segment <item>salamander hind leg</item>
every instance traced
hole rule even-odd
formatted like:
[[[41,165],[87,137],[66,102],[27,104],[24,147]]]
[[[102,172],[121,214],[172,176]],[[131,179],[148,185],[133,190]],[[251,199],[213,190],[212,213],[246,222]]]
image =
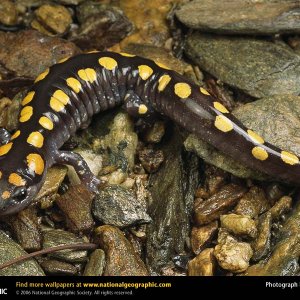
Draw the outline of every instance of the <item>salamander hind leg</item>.
[[[86,162],[80,154],[74,152],[68,151],[58,151],[55,157],[55,162],[59,164],[65,164],[73,166],[80,179],[82,183],[86,185],[89,190],[94,193],[98,193],[99,191],[98,187],[101,183],[101,179],[100,181],[91,171],[89,167]]]
[[[129,115],[136,119],[137,119],[136,126],[138,131],[142,132],[150,128],[159,117],[159,116],[148,103],[148,106],[135,92],[130,90],[126,94],[124,98],[124,106],[123,106]]]

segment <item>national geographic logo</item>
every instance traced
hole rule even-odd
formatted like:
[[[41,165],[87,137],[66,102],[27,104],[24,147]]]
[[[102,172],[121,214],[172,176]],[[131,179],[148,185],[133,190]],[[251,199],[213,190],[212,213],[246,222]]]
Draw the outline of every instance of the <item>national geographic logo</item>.
[[[7,288],[0,288],[0,295],[7,295]]]

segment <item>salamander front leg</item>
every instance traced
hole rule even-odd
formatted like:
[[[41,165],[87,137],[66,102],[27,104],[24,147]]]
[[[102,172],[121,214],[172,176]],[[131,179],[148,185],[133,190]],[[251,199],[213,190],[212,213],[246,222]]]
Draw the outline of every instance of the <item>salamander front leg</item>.
[[[91,171],[89,167],[86,162],[80,154],[74,152],[68,151],[58,151],[56,156],[55,158],[55,162],[61,164],[65,164],[73,166],[81,181],[81,182],[85,184],[90,191],[94,193],[98,193],[98,186],[99,186],[101,182]]]

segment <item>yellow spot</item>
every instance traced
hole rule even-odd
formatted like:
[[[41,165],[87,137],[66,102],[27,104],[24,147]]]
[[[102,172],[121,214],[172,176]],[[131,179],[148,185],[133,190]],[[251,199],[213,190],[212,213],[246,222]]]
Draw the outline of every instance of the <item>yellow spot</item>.
[[[11,140],[16,139],[20,134],[21,133],[20,130],[18,130],[11,136]]]
[[[161,91],[163,91],[170,81],[171,79],[172,78],[168,75],[164,75],[160,77],[159,80],[158,90]]]
[[[34,91],[30,91],[24,98],[21,103],[22,106],[24,106],[31,102],[33,98],[35,93]]]
[[[157,65],[161,68],[169,70],[171,69],[164,64],[159,62],[156,62],[155,60],[156,65]]]
[[[32,106],[26,106],[21,110],[20,115],[19,121],[21,122],[25,122],[29,120],[33,114],[33,110]]]
[[[282,151],[281,154],[281,159],[286,163],[292,165],[298,164],[299,163],[299,159],[296,155],[286,151]]]
[[[65,105],[67,105],[69,101],[69,96],[66,94],[61,90],[56,90],[50,100],[50,107],[54,110],[58,112],[64,109]]]
[[[146,65],[142,65],[138,66],[138,68],[140,77],[144,80],[146,80],[152,75],[153,71],[153,69]]]
[[[218,115],[220,116],[217,116],[214,125],[215,123],[215,127],[224,132],[228,132],[232,130],[233,129],[233,125],[231,121],[226,117],[222,115]]]
[[[210,95],[210,93],[205,89],[201,87],[200,86],[200,91],[201,93],[206,95]]]
[[[36,131],[34,132],[33,132],[28,136],[27,141],[30,144],[38,148],[41,148],[43,146],[44,138],[42,134],[40,132]]]
[[[218,110],[220,112],[225,113],[229,113],[229,112],[226,107],[221,104],[220,102],[213,102],[214,108]]]
[[[95,53],[99,53],[101,51],[96,50],[92,50],[85,53],[88,53],[86,54]]]
[[[26,157],[27,161],[28,168],[32,170],[34,172],[39,175],[42,175],[44,170],[44,161],[40,155],[39,154],[31,153]]]
[[[97,76],[96,71],[94,69],[90,68],[85,68],[87,69],[82,69],[78,71],[78,74],[81,79],[88,82],[92,83],[96,80]]]
[[[67,84],[75,93],[79,93],[82,87],[81,88],[81,83],[76,79],[72,77],[71,77],[66,80]]]
[[[3,174],[2,173],[0,170],[0,179],[1,179]]]
[[[174,87],[174,91],[176,95],[183,99],[189,97],[191,93],[191,88],[189,84],[185,83],[176,83]]]
[[[11,195],[9,191],[4,191],[2,194],[2,198],[6,200],[6,199],[10,198],[10,194]]]
[[[9,176],[8,181],[9,183],[14,185],[17,186],[23,186],[27,183],[26,182],[19,174],[15,173],[11,173]]]
[[[8,143],[4,145],[0,146],[0,156],[2,156],[6,154],[10,151],[11,148],[13,143],[11,142]]]
[[[49,68],[47,69],[43,72],[44,73],[39,74],[37,78],[35,79],[34,83],[35,83],[42,80],[47,76],[49,72]]]
[[[147,106],[143,104],[141,104],[138,109],[138,113],[141,114],[145,114],[148,110]]]
[[[253,142],[258,144],[262,144],[264,143],[264,139],[259,135],[253,131],[249,129],[248,128],[247,132],[249,136]]]
[[[108,57],[101,57],[98,61],[101,66],[108,70],[113,70],[117,65],[117,61],[115,59]]]
[[[256,159],[264,161],[265,160],[268,158],[268,154],[266,150],[264,148],[257,146],[252,149],[252,154]]]
[[[119,53],[123,56],[128,57],[135,57],[135,55],[123,52]]]
[[[68,60],[70,57],[65,57],[67,58],[64,58],[58,61],[59,64],[64,62]]]
[[[44,128],[48,130],[52,130],[54,126],[53,122],[47,117],[43,116],[39,119],[39,124]]]

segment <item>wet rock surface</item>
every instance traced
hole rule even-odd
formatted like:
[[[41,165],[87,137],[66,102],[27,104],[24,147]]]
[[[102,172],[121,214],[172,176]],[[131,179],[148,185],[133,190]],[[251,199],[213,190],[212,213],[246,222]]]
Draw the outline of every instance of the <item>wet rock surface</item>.
[[[195,156],[182,153],[182,144],[179,139],[180,134],[177,130],[168,142],[163,146],[163,151],[169,154],[164,163],[157,172],[154,177],[150,178],[150,185],[149,189],[151,193],[152,199],[149,209],[149,214],[153,221],[147,228],[147,235],[148,237],[146,247],[148,265],[157,272],[170,261],[175,254],[184,252],[185,244],[190,230],[188,221],[191,215],[193,196],[199,176],[198,169],[198,160]]]
[[[105,265],[105,254],[103,250],[101,249],[96,249],[91,253],[89,257],[83,273],[83,276],[101,276],[103,273]]]
[[[107,187],[101,191],[99,195],[96,196],[93,206],[93,213],[96,219],[100,221],[105,224],[114,225],[118,227],[124,227],[147,223],[148,223],[152,220],[146,212],[146,203],[138,200],[134,192],[123,187],[117,185],[113,185]]]
[[[104,276],[145,276],[149,274],[146,267],[141,259],[135,252],[132,246],[120,230],[112,226],[106,225],[96,228],[96,230],[99,239],[100,245],[104,250],[106,258],[106,263],[104,271]]]
[[[35,259],[31,259],[26,261],[0,270],[0,275],[3,276],[43,276],[45,275],[43,271]],[[15,258],[26,254],[22,247],[15,242],[2,231],[0,231],[0,265],[10,260]]]
[[[229,85],[243,91],[247,94],[257,98],[283,94],[289,94],[298,95],[300,91],[299,85],[300,57],[293,52],[289,47],[284,44],[250,38],[244,38],[208,35],[195,32],[188,37],[185,52],[192,61],[211,74]]]
[[[231,209],[238,201],[243,195],[247,191],[244,187],[232,184],[230,184],[221,189],[219,192],[208,199],[204,201],[199,203],[195,208],[195,212],[194,219],[197,225],[202,225],[207,224],[214,220],[218,219],[223,213]]]
[[[180,21],[189,27],[207,32],[211,32],[231,34],[263,34],[261,35],[280,33],[300,33],[299,18],[299,3],[297,0],[291,1],[261,1],[251,2],[240,0],[227,0],[219,2],[211,0],[195,0],[184,4],[176,10],[176,15]],[[236,13],[237,7],[239,12]]]

